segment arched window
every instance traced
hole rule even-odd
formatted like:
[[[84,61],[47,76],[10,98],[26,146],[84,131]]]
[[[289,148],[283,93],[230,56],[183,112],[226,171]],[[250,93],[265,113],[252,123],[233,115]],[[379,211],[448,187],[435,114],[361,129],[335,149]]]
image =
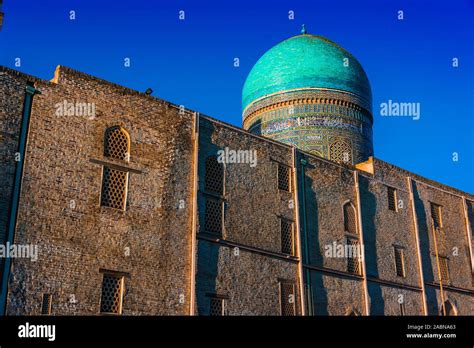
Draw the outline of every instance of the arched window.
[[[112,166],[103,165],[102,179],[101,198],[100,202],[101,206],[109,207],[124,210],[126,209],[127,193],[128,188],[129,172],[126,168],[116,168]],[[109,128],[105,131],[104,142],[104,156],[108,158],[122,160],[128,162],[130,157],[130,136],[126,130],[119,126],[114,126]]]
[[[353,234],[357,234],[357,229],[356,214],[355,209],[351,202],[347,202],[343,207],[344,221],[344,228],[345,232]]]
[[[129,161],[130,155],[130,136],[126,130],[119,126],[114,126],[109,128],[105,131],[104,144],[104,156],[109,158],[122,160]]]
[[[217,158],[215,156],[211,156],[206,159],[205,166],[205,190],[209,192],[215,193],[223,196],[224,190],[224,168],[223,164],[218,162]]]
[[[347,141],[339,139],[330,144],[330,159],[338,163],[353,164],[352,154],[352,150],[351,146],[348,141]]]

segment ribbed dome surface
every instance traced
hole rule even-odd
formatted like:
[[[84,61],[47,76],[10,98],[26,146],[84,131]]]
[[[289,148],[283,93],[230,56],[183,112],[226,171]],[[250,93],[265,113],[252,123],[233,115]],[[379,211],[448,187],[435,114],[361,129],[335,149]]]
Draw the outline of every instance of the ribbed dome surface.
[[[328,88],[336,89],[354,93],[365,99],[371,104],[371,88],[365,72],[359,62],[348,52],[333,42],[325,38],[318,36],[303,34],[288,39],[278,44],[265,53],[256,63],[247,77],[243,90],[242,103],[243,110],[252,102],[267,95],[288,90],[311,87]]]

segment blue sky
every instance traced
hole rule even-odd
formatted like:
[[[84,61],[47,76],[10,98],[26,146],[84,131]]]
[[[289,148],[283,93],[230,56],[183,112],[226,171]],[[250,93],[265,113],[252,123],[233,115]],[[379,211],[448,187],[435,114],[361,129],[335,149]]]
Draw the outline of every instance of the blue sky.
[[[164,0],[156,1],[80,0],[58,1],[3,0],[4,27],[0,34],[0,64],[46,79],[52,78],[56,65],[61,64],[140,91],[152,88],[155,96],[168,100],[241,127],[241,90],[246,77],[253,65],[264,52],[279,42],[299,33],[301,24],[305,23],[309,33],[325,36],[351,52],[363,65],[372,85],[374,118],[374,148],[376,157],[432,179],[469,192],[474,192],[474,58],[474,1],[350,1],[290,0],[256,1]],[[421,117],[417,122],[409,118],[380,116],[380,104],[389,101],[421,103]],[[452,68],[452,58],[459,58],[459,67]],[[127,69],[123,64],[126,57],[130,58],[131,66]],[[70,10],[76,11],[76,20],[69,20]],[[179,10],[185,11],[185,20],[178,20]],[[398,10],[404,11],[404,20],[397,20]],[[289,10],[294,11],[294,20],[287,19]],[[15,67],[15,58],[21,58],[21,67]],[[240,67],[234,67],[234,58],[240,58]],[[453,152],[458,153],[458,161],[453,161]]]

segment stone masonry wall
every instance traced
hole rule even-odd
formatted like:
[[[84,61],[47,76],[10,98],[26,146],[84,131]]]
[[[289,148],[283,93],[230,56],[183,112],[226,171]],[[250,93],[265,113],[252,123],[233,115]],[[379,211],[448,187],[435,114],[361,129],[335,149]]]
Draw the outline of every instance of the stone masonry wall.
[[[18,146],[25,94],[25,90],[28,78],[8,69],[0,68],[0,184],[0,243],[5,243],[7,236],[8,225],[16,165],[15,154],[18,150]],[[0,279],[2,279],[3,271],[4,259],[0,258]]]
[[[7,315],[40,314],[43,293],[52,293],[52,315],[99,314],[103,270],[121,272],[125,275],[124,315],[189,315],[191,291],[196,293],[195,314],[209,315],[210,295],[226,297],[226,315],[280,315],[280,282],[294,283],[296,314],[301,314],[299,261],[303,258],[305,287],[310,286],[314,315],[334,315],[365,314],[365,287],[367,283],[369,312],[374,315],[422,315],[422,285],[425,284],[429,315],[439,315],[443,310],[431,223],[430,202],[442,205],[443,230],[436,235],[439,253],[448,257],[449,282],[443,285],[444,300],[455,307],[458,314],[474,315],[474,289],[468,235],[473,236],[464,216],[463,196],[467,199],[468,220],[474,225],[473,195],[445,186],[376,159],[372,162],[373,172],[358,171],[361,205],[357,207],[357,189],[354,178],[355,167],[340,165],[301,151],[296,151],[297,183],[290,177],[290,193],[278,189],[278,165],[292,167],[294,158],[290,146],[257,136],[205,116],[199,118],[196,273],[191,275],[194,168],[194,116],[169,103],[61,66],[52,83],[0,67],[0,241],[5,241],[15,167],[14,154],[17,150],[26,83],[31,81],[42,93],[34,97],[25,159],[15,244],[38,246],[38,261],[19,258],[13,260],[8,289]],[[348,202],[361,211],[361,221],[357,221],[357,231],[363,235],[367,276],[348,273],[347,258],[326,255],[329,246],[344,245],[349,234],[344,229],[343,205]],[[248,163],[224,163],[224,193],[220,195],[205,190],[205,159],[226,150],[256,150],[257,161],[254,168]],[[100,206],[103,165],[121,166],[130,169],[126,212]],[[131,136],[130,162],[111,160],[103,155],[105,129],[117,125],[125,128]],[[223,222],[220,236],[205,229],[205,206],[208,199],[221,201]],[[295,242],[301,238],[301,256],[296,245],[294,256],[282,252],[280,223],[282,219],[293,224]],[[88,103],[95,107],[95,114],[69,115],[58,112],[64,103]],[[404,249],[405,277],[396,276],[394,246]],[[398,211],[389,210],[387,186],[397,189]],[[418,230],[424,279],[422,284],[416,240]],[[407,176],[412,179],[415,211],[413,215]],[[296,203],[299,210],[300,232],[297,228]],[[304,179],[301,159],[307,160]],[[191,276],[195,279],[195,289],[191,289]],[[295,187],[298,191],[298,202],[294,201]]]
[[[406,177],[394,170],[390,171],[381,168],[376,170],[375,177],[360,175],[360,185],[362,208],[362,214],[367,273],[370,284],[369,289],[370,305],[370,313],[374,315],[401,315],[400,305],[404,306],[407,314],[409,309],[412,315],[423,314],[422,295],[418,256],[409,189]],[[397,275],[395,256],[395,248],[402,249],[405,276]],[[390,210],[389,205],[388,187],[396,190],[396,211]],[[419,290],[409,290],[398,285],[410,286]],[[392,284],[382,284],[378,281],[386,281]]]
[[[362,277],[347,273],[347,259],[344,255],[326,254],[330,252],[336,252],[338,247],[345,247],[348,235],[344,229],[344,220],[343,207],[348,201],[357,209],[357,203],[353,172],[346,167],[338,165],[318,157],[300,153],[298,157],[298,178],[302,181],[302,173],[301,158],[308,162],[304,167],[304,192],[301,181],[299,184],[299,207],[303,238],[302,239],[303,249],[305,248],[304,225],[306,227],[308,259],[304,263],[321,270],[312,269],[305,271],[305,281],[311,284],[313,308],[315,315],[345,315],[352,311],[361,314],[365,313]],[[306,220],[303,213],[304,209],[306,213]],[[353,235],[349,237],[358,237]]]
[[[294,210],[293,193],[278,190],[278,163],[292,167],[292,148],[244,133],[241,131],[207,118],[201,118],[199,138],[199,179],[198,210],[199,215],[198,234],[199,241],[196,285],[198,313],[208,314],[209,300],[205,294],[222,292],[229,297],[229,314],[280,315],[278,279],[293,282],[299,290],[297,258],[284,255],[281,248],[280,217],[295,222]],[[225,178],[225,188],[223,197],[224,211],[223,233],[221,237],[211,236],[204,228],[206,199],[216,197],[205,190],[205,161],[210,156],[216,156],[218,151],[227,148],[231,150],[256,150],[257,162],[254,168],[247,163],[228,163],[224,164]],[[296,304],[299,313],[300,300],[297,292]],[[236,246],[239,251],[235,256]]]
[[[438,267],[436,258],[435,237],[439,255],[447,257],[449,278],[449,282],[444,284],[447,289],[450,286],[463,289],[474,290],[472,282],[470,258],[467,235],[464,216],[462,199],[454,195],[428,186],[422,182],[416,182],[414,187],[420,237],[421,251],[425,281],[439,285]],[[430,204],[431,202],[441,205],[443,230],[439,232],[433,234],[431,216]],[[441,302],[436,297],[431,286],[427,290],[427,300],[430,314],[436,314],[440,312]],[[473,314],[471,302],[471,310],[463,313],[459,307],[460,314]],[[445,300],[449,299],[448,295]]]
[[[10,281],[7,314],[40,314],[42,293],[52,293],[52,314],[95,314],[99,313],[102,279],[101,269],[125,272],[124,314],[188,314],[190,293],[190,260],[192,203],[193,117],[187,113],[182,115],[170,104],[66,68],[57,70],[57,84],[38,83],[36,87],[43,93],[34,98],[15,243],[39,245],[39,259],[35,262],[25,259],[14,259]],[[130,173],[127,208],[125,212],[100,206],[102,166],[99,161],[118,163],[103,157],[104,131],[113,125],[120,125],[128,131],[131,137],[130,163],[125,164],[137,172]],[[95,104],[96,115],[57,115],[58,105],[64,101]],[[179,209],[181,199],[185,203],[184,208]]]
[[[474,313],[472,306],[474,288],[472,284],[470,256],[465,216],[461,194],[471,201],[473,196],[424,178],[382,161],[374,160],[375,174],[373,180],[396,188],[402,201],[411,204],[407,198],[407,177],[412,178],[412,183],[423,271],[429,315],[436,315],[440,313],[441,303],[436,294],[439,288],[439,281],[432,227],[430,202],[442,205],[442,219],[444,232],[436,235],[439,254],[448,257],[448,267],[450,280],[449,284],[445,284],[446,300],[460,296],[466,300],[470,296],[471,300],[463,302],[463,306],[457,307],[459,314],[469,315]],[[377,258],[380,271],[388,270],[393,262],[387,250],[383,251],[384,245],[389,247],[391,240],[396,244],[403,244],[407,249],[405,255],[407,277],[403,278],[397,277],[394,272],[386,272],[383,278],[414,286],[421,287],[419,268],[415,260],[418,256],[415,246],[412,214],[407,214],[406,209],[401,209],[397,212],[388,211],[386,207],[376,211],[381,217],[377,220],[387,224],[382,226],[376,226],[377,234],[377,250],[381,250],[381,254]],[[383,193],[387,191],[383,189],[381,204],[384,200]]]

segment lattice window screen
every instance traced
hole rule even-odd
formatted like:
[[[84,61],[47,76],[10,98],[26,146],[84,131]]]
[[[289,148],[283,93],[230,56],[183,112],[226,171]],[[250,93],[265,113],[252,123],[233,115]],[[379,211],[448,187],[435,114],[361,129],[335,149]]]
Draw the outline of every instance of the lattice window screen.
[[[52,299],[52,295],[50,294],[43,294],[42,301],[41,314],[44,315],[50,315],[51,313]]]
[[[101,195],[101,206],[111,207],[118,209],[125,210],[126,205],[126,201],[128,180],[128,172],[117,170],[104,166],[103,169],[102,192]]]
[[[449,284],[450,282],[449,273],[448,262],[448,258],[443,256],[439,256],[439,264],[441,276],[441,279],[444,284]]]
[[[296,309],[295,304],[296,306],[295,289],[295,284],[288,282],[280,282],[280,296],[281,316],[296,316]]]
[[[280,219],[281,237],[281,249],[282,253],[290,255],[294,255],[294,240],[293,223],[289,221],[283,220],[285,219]]]
[[[211,233],[221,236],[222,234],[222,203],[216,200],[208,199],[205,204],[205,231]]]
[[[205,163],[205,190],[211,192],[216,193],[222,195],[224,191],[224,169],[223,164],[219,163],[216,157],[212,156],[207,159]]]
[[[440,228],[442,227],[441,210],[441,206],[437,205],[438,204],[431,203],[431,216],[433,220],[434,226],[436,228]]]
[[[405,273],[404,256],[404,252],[402,248],[396,247],[394,248],[395,258],[396,272],[397,276],[404,277],[405,277]]]
[[[104,156],[115,159],[124,160],[129,161],[130,139],[128,133],[122,128],[118,126],[113,126],[115,127],[108,128],[105,133],[104,150]]]
[[[347,245],[351,247],[347,249],[351,250],[351,254],[347,256],[347,270],[349,273],[361,275],[360,264],[359,255],[358,253],[360,249],[359,248],[359,241],[355,239],[349,238],[347,240]]]
[[[474,202],[470,201],[467,201],[467,204],[468,218],[470,222],[471,228],[471,234],[474,240]]]
[[[281,190],[289,192],[291,187],[290,184],[290,167],[287,166],[282,164],[278,164],[278,189]]]
[[[388,206],[389,210],[396,211],[397,211],[397,193],[396,189],[389,187],[387,187],[388,201]]]
[[[356,214],[355,209],[352,205],[352,204],[348,202],[344,205],[343,209],[344,215],[344,226],[345,232],[351,233],[353,234],[357,234],[357,229]]]
[[[123,284],[123,276],[120,276],[112,274],[104,274],[103,277],[102,290],[100,312],[102,313],[106,313],[121,314],[122,310]]]
[[[212,316],[224,316],[225,314],[225,300],[220,298],[215,297],[211,297],[210,300],[210,308],[209,315]]]
[[[338,163],[353,164],[352,153],[352,149],[350,144],[346,141],[340,140],[335,140],[330,146],[330,159]]]

